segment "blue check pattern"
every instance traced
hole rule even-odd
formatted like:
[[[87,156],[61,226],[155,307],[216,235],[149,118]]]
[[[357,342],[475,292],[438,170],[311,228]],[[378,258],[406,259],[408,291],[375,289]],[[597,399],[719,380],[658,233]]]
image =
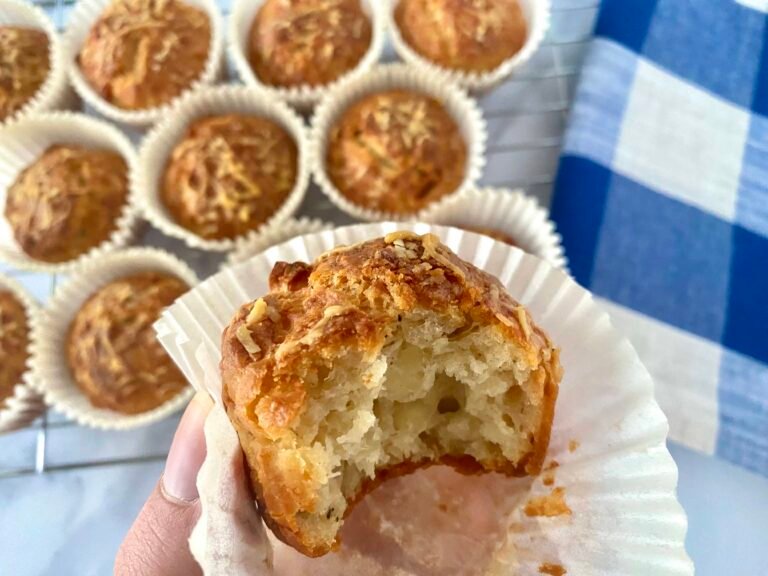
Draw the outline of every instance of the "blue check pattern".
[[[567,129],[552,208],[575,278],[606,304],[618,326],[629,335],[655,379],[659,400],[669,419],[671,438],[768,476],[768,14],[768,0],[603,0]]]

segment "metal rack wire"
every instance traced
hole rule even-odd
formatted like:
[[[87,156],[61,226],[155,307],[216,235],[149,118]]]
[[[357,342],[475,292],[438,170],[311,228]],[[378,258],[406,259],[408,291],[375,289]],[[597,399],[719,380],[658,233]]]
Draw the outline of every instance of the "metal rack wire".
[[[548,203],[565,122],[584,53],[589,40],[599,0],[552,0],[552,28],[542,47],[527,66],[491,94],[482,98],[481,103],[489,123],[488,168],[483,182],[488,185],[525,188],[544,204]],[[176,424],[175,417],[144,431],[110,433],[83,429],[55,412],[48,411],[29,428],[0,437],[0,478],[97,467],[160,461],[164,459]],[[54,291],[58,279],[6,268],[2,273],[15,277],[24,284],[36,286],[34,291],[43,300]],[[203,268],[210,270],[218,263],[214,257],[190,251],[167,239],[159,240],[159,235],[150,233],[146,241],[179,252]],[[315,190],[309,194],[304,213],[340,222],[346,220]],[[32,0],[47,12],[59,29],[63,29],[74,0]],[[230,0],[219,0],[223,13],[228,13]],[[15,456],[9,460],[2,455],[12,450]]]

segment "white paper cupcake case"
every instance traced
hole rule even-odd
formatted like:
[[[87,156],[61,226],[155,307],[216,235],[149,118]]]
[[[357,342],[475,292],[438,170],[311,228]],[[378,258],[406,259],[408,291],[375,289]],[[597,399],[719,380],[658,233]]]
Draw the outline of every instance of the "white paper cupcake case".
[[[52,273],[69,271],[85,258],[110,252],[131,242],[137,228],[137,213],[131,193],[116,224],[116,228],[106,241],[73,260],[59,263],[49,263],[34,259],[27,255],[16,242],[11,228],[4,216],[7,189],[14,183],[21,172],[38,159],[47,148],[56,144],[68,144],[110,150],[119,154],[125,159],[129,172],[136,166],[136,154],[133,146],[123,133],[109,123],[81,114],[66,112],[47,112],[28,116],[18,121],[0,128],[0,259],[18,268]]]
[[[396,52],[407,63],[421,69],[440,73],[461,86],[474,92],[486,92],[500,84],[516,70],[527,63],[543,42],[550,25],[551,15],[551,0],[519,0],[524,15],[528,25],[528,35],[522,48],[512,57],[493,70],[486,72],[464,72],[440,66],[419,54],[404,40],[394,17],[394,12],[400,0],[385,0],[388,4],[387,14],[389,35]]]
[[[234,67],[242,81],[247,85],[266,89],[275,97],[283,100],[301,110],[309,110],[342,81],[362,75],[373,67],[380,59],[386,39],[386,8],[381,0],[361,0],[361,6],[370,18],[372,26],[371,43],[368,50],[356,67],[331,84],[320,86],[275,87],[261,82],[250,65],[248,54],[248,43],[250,31],[254,20],[265,0],[235,0],[228,19],[227,51]]]
[[[234,250],[228,254],[227,261],[221,266],[233,265],[247,260],[272,246],[282,243],[295,237],[327,230],[334,228],[334,224],[318,219],[312,219],[304,217],[297,219],[289,219],[283,222],[279,222],[265,228],[261,231],[256,231],[236,242]]]
[[[175,99],[162,106],[138,110],[127,110],[114,105],[106,100],[93,89],[80,70],[77,60],[80,51],[92,27],[112,0],[80,0],[73,9],[68,19],[64,43],[65,60],[70,80],[76,91],[86,103],[93,107],[97,112],[114,121],[138,127],[145,127],[163,118],[179,97],[197,90],[203,86],[211,84],[222,78],[225,72],[224,61],[224,35],[222,19],[216,0],[185,0],[186,3],[204,10],[208,15],[211,26],[211,45],[205,66],[199,78],[194,82]]]
[[[497,188],[470,189],[461,197],[441,205],[424,215],[423,220],[437,224],[462,228],[487,228],[506,233],[514,239],[523,250],[548,262],[553,266],[567,270],[567,261],[563,250],[561,236],[556,233],[554,223],[549,219],[547,211],[539,205],[536,199],[526,195],[522,190],[512,190]]]
[[[53,24],[41,9],[27,2],[19,0],[0,0],[0,26],[18,26],[42,30],[49,39],[49,51],[50,71],[46,80],[34,96],[19,110],[8,118],[0,122],[0,126],[22,118],[33,113],[69,107],[76,101],[74,94],[68,82],[62,41]]]
[[[41,397],[29,383],[30,375],[31,357],[27,358],[27,370],[22,377],[22,381],[15,386],[12,396],[8,397],[4,404],[0,403],[0,434],[21,428],[28,424],[44,411],[45,406]],[[38,305],[20,284],[12,279],[0,274],[0,291],[9,291],[15,295],[25,308],[29,330],[31,330],[39,311]],[[28,352],[31,356],[31,337],[29,338]]]
[[[79,267],[57,290],[33,326],[33,359],[32,380],[35,387],[44,397],[45,402],[82,425],[103,429],[128,429],[143,426],[162,419],[186,405],[193,394],[192,388],[187,388],[165,403],[151,411],[135,415],[126,415],[115,411],[94,407],[73,380],[67,359],[66,344],[70,324],[86,300],[101,287],[114,280],[131,274],[148,271],[159,271],[175,275],[193,287],[199,281],[191,268],[174,256],[161,250],[146,248],[134,248],[90,259]]]
[[[280,125],[292,136],[298,151],[298,167],[295,185],[279,209],[259,230],[290,218],[300,206],[309,184],[310,173],[308,137],[304,121],[291,109],[283,103],[274,99],[265,91],[243,86],[209,87],[182,99],[168,114],[166,119],[154,127],[141,146],[137,168],[131,179],[135,196],[146,218],[155,226],[167,235],[181,239],[190,247],[210,251],[229,251],[235,246],[236,239],[209,240],[205,239],[176,223],[166,209],[160,197],[162,181],[167,161],[174,148],[184,136],[190,123],[204,116],[234,113],[259,116],[273,120]]]
[[[487,138],[487,128],[482,113],[475,100],[471,98],[460,88],[438,73],[415,69],[403,64],[390,64],[377,67],[369,73],[343,82],[327,95],[317,108],[312,121],[310,155],[314,179],[321,189],[336,206],[347,214],[362,220],[373,221],[390,220],[395,221],[418,220],[425,214],[446,202],[461,195],[474,186],[481,176],[485,163],[485,149]],[[467,165],[464,179],[456,191],[418,212],[411,214],[392,214],[366,208],[349,201],[332,183],[326,170],[326,155],[329,137],[337,120],[349,107],[367,95],[393,89],[404,89],[429,95],[440,101],[456,122],[468,146]]]
[[[352,226],[301,237],[271,248],[249,260],[209,278],[167,310],[155,325],[162,343],[196,388],[220,398],[218,371],[220,333],[240,305],[267,292],[269,272],[276,261],[310,260],[338,245],[348,245],[402,229],[435,233],[458,255],[499,278],[511,294],[526,306],[534,318],[560,348],[565,374],[560,387],[547,462],[557,460],[556,485],[563,487],[572,516],[528,517],[518,508],[509,516],[507,537],[500,544],[487,574],[534,576],[544,562],[562,566],[568,574],[614,576],[618,574],[693,575],[693,567],[683,547],[688,520],[675,496],[677,469],[665,446],[668,424],[653,397],[653,382],[629,342],[615,331],[607,314],[596,305],[591,295],[559,270],[540,259],[490,238],[453,228],[424,224],[384,223]],[[192,550],[208,574],[248,575],[247,559],[265,557],[265,539],[258,529],[246,533],[242,507],[228,512],[226,486],[206,481],[224,474],[211,467],[228,461],[227,450],[236,452],[235,437],[225,425],[209,432],[223,443],[209,443],[223,454],[211,455],[200,473],[202,520],[192,539]],[[541,477],[515,485],[527,487],[520,500],[551,493]],[[318,568],[332,557],[312,561]],[[571,440],[581,444],[575,450]]]

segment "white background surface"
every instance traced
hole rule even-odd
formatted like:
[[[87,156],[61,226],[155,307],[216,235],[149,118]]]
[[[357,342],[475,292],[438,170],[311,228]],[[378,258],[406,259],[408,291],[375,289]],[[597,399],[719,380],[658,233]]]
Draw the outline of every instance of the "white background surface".
[[[54,413],[49,416],[44,443],[40,426],[0,437],[0,575],[102,576],[111,573],[113,557],[122,538],[161,473],[163,458],[179,418],[175,417],[142,430],[127,432],[100,432],[73,426]],[[490,128],[489,163],[483,182],[495,185],[522,186],[548,205],[567,111],[596,11],[593,0],[554,0],[553,26],[545,46],[515,78],[482,100]],[[719,576],[725,574],[768,575],[768,480],[714,459],[671,444],[670,449],[680,469],[679,497],[689,516],[688,550],[701,576]],[[182,253],[203,275],[213,271],[214,263],[150,231],[148,241]],[[44,276],[6,271],[19,279],[43,302],[48,296],[55,280]],[[303,213],[347,223],[317,192],[309,194]],[[49,0],[58,23],[64,21],[67,9]],[[44,461],[48,471],[43,474],[32,473]],[[103,461],[125,460],[124,464],[97,465]],[[19,469],[28,471],[23,476],[15,475]]]

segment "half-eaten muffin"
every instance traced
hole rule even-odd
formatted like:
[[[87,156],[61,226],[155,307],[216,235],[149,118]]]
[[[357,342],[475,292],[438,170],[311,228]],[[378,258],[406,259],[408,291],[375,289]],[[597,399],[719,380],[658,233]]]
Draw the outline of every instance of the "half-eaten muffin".
[[[561,373],[557,348],[496,279],[453,254],[435,236],[398,232],[357,245],[337,248],[319,257],[313,264],[277,262],[270,277],[270,293],[240,309],[222,336],[223,401],[249,463],[250,477],[263,517],[278,537],[307,556],[322,556],[336,547],[341,524],[356,502],[383,480],[433,464],[448,464],[465,473],[500,472],[514,477],[539,473],[547,449]]]

